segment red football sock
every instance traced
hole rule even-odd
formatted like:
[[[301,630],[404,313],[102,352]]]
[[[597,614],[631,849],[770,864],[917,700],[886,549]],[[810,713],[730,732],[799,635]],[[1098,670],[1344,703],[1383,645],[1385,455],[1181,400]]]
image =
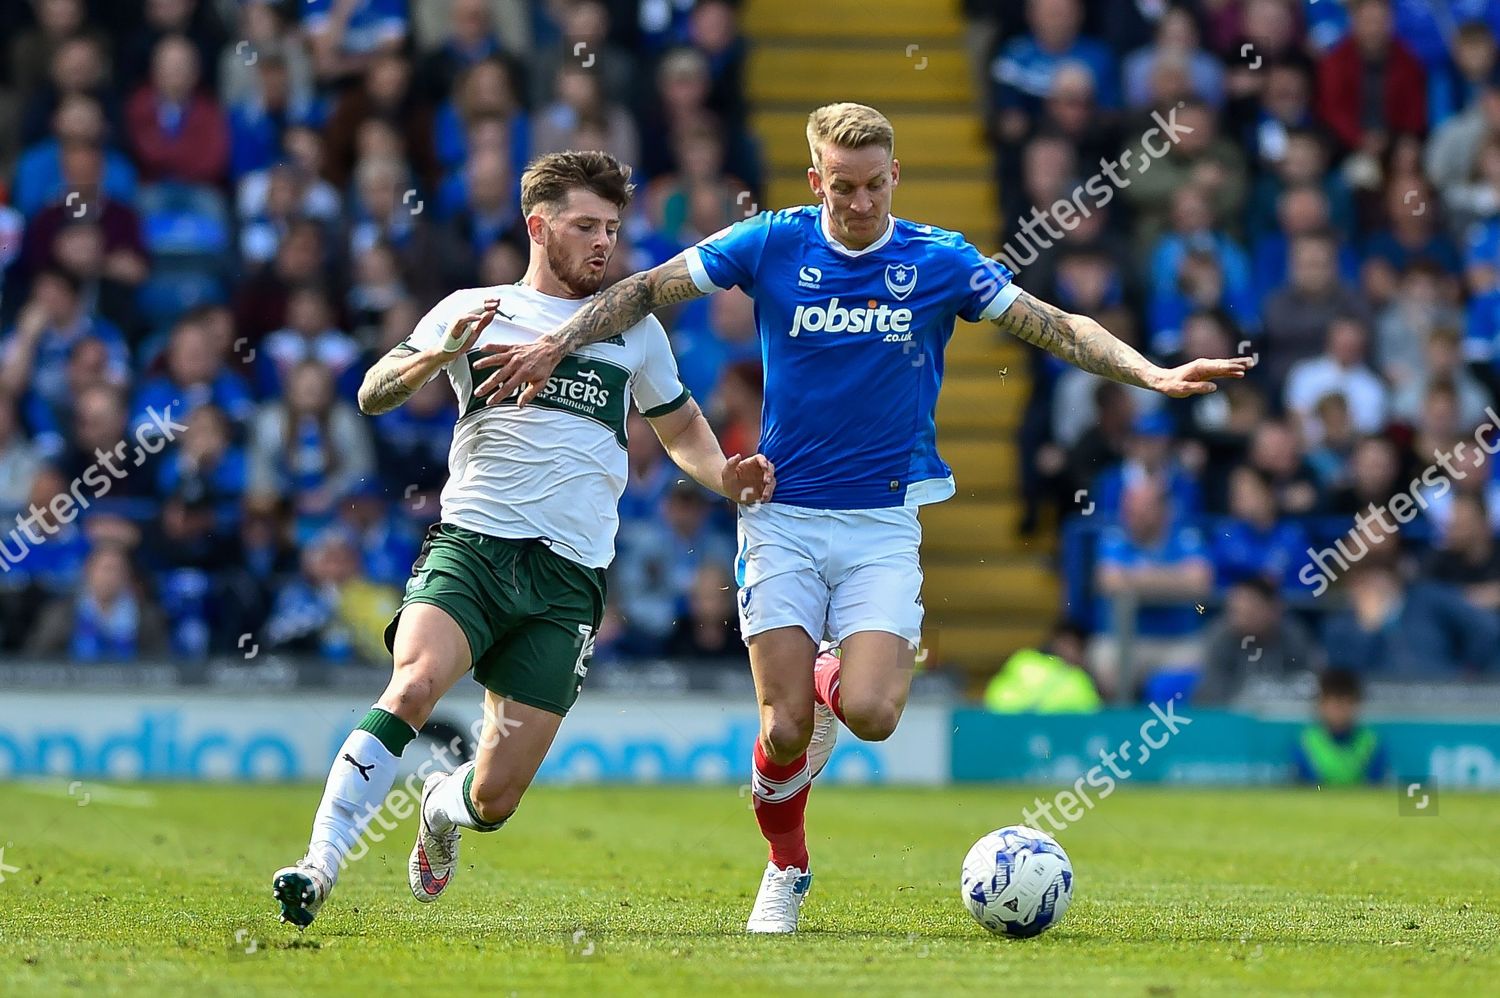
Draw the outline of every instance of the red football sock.
[[[839,657],[831,652],[824,652],[815,660],[814,675],[815,698],[818,702],[830,708],[841,722],[845,721],[842,711],[839,687],[841,661]]]
[[[762,833],[770,845],[770,860],[781,870],[791,865],[806,872],[809,863],[804,818],[811,779],[805,752],[792,762],[784,765],[776,763],[767,758],[758,739],[753,750],[754,775],[752,783],[755,816]]]

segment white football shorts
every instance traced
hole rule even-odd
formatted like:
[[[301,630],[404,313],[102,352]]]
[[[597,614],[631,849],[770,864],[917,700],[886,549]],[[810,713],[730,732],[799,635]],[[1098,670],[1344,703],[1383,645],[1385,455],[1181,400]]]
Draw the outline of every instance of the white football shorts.
[[[864,510],[820,510],[773,503],[739,507],[736,569],[740,626],[744,639],[778,627],[801,626],[813,639],[840,642],[855,632],[870,630],[897,634],[915,644],[920,638],[924,610],[921,601],[922,574],[919,559],[921,531],[915,506]]]

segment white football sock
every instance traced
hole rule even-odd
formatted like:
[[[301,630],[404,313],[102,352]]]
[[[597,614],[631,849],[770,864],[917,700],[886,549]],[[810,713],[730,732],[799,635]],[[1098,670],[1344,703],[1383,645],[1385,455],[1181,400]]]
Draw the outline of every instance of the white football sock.
[[[307,859],[317,865],[331,878],[336,880],[345,859],[358,843],[388,795],[396,778],[398,758],[371,731],[356,729],[350,733],[334,759],[314,821]]]
[[[493,831],[501,827],[505,822],[491,823],[483,822],[475,812],[470,799],[470,786],[473,778],[474,762],[469,762],[461,765],[441,781],[427,799],[424,815],[429,827],[433,832],[441,834],[455,825],[480,831]]]

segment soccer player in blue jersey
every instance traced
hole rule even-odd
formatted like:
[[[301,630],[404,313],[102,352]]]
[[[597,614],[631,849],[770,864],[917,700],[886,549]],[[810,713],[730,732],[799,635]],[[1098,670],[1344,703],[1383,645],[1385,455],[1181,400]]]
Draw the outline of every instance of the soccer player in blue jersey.
[[[757,214],[660,265],[604,290],[560,328],[529,345],[490,347],[474,367],[497,369],[476,392],[496,404],[518,392],[521,406],[541,391],[560,359],[579,347],[616,335],[657,308],[737,286],[754,298],[765,374],[761,450],[778,468],[775,502],[740,508],[737,571],[739,611],[760,703],[761,731],[753,752],[755,813],[771,854],[747,927],[750,932],[794,932],[811,879],[803,818],[811,780],[826,761],[841,721],[863,740],[884,740],[894,731],[907,699],[922,618],[918,506],[954,495],[954,478],[936,451],[934,414],[943,368],[943,351],[957,320],[987,321],[1092,373],[1180,398],[1215,391],[1214,379],[1243,377],[1250,359],[1198,360],[1173,369],[1161,369],[1087,317],[1067,313],[1020,290],[1005,267],[985,257],[960,234],[891,216],[892,193],[900,178],[892,125],[874,108],[844,102],[819,108],[808,118],[809,184],[819,204]],[[841,655],[818,654],[824,637],[838,645]]]

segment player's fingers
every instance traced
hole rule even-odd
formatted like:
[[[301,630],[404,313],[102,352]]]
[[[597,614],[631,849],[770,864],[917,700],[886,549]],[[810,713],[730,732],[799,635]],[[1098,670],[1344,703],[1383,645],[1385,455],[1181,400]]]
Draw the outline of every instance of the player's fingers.
[[[540,394],[545,386],[545,380],[528,383],[521,393],[517,403],[518,407],[523,407]]]
[[[491,323],[496,315],[493,311],[484,311],[474,323],[465,339],[464,346],[465,351],[471,348]]]
[[[486,355],[474,362],[475,369],[488,369],[502,366],[516,352],[520,349],[521,344],[501,344],[491,343],[483,345],[478,349]]]

